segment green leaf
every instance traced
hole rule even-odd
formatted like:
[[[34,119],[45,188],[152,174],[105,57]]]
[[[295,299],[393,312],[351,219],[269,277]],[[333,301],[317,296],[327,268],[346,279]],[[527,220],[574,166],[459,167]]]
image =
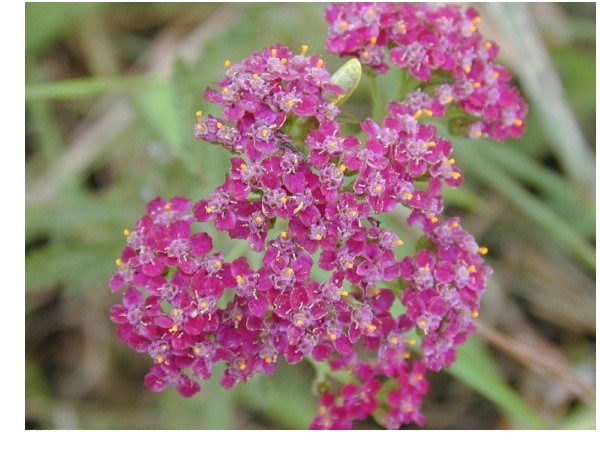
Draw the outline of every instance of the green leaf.
[[[528,63],[515,66],[530,103],[535,105],[555,155],[571,182],[582,192],[590,191],[593,185],[595,176],[593,154],[586,141],[566,99],[560,79],[546,47],[540,36],[532,15],[525,3],[489,3],[485,5],[491,14],[495,15],[496,22],[511,44],[517,60]]]
[[[69,245],[57,244],[51,244],[33,252],[26,257],[26,294],[54,288],[58,286],[66,286],[68,293],[81,293],[87,288],[92,286],[97,287],[103,283],[107,285],[114,267],[114,261],[120,250],[113,245],[101,244],[73,244]]]
[[[579,220],[570,222],[569,226],[591,237],[595,232],[595,210],[593,198],[584,199],[579,193],[565,178],[560,176],[554,171],[541,165],[526,153],[506,143],[498,143],[490,141],[477,142],[465,140],[460,140],[458,153],[463,154],[465,159],[470,159],[473,153],[478,153],[496,167],[504,170],[514,179],[518,179],[539,191],[539,195],[547,200],[546,205],[551,207],[560,217],[578,217]],[[502,186],[498,186],[500,191],[502,192]]]
[[[25,51],[28,56],[38,53],[51,46],[63,36],[68,33],[79,16],[86,14],[93,14],[95,9],[103,6],[101,4],[93,3],[63,3],[29,2],[25,4]]]
[[[26,100],[30,101],[42,99],[63,100],[70,100],[99,95],[111,92],[125,91],[136,89],[146,89],[157,81],[145,76],[122,76],[118,77],[108,77],[76,78],[52,82],[34,84],[26,87]]]
[[[324,97],[331,103],[341,105],[354,93],[360,81],[362,72],[362,68],[359,59],[353,58],[347,62],[331,76],[331,83],[343,88],[345,92],[341,95],[335,96],[325,92]]]
[[[454,139],[456,153],[461,159],[473,176],[479,178],[480,181],[489,185],[496,191],[501,193],[537,225],[548,233],[555,240],[571,251],[590,267],[595,269],[595,250],[578,231],[564,219],[534,196],[528,192],[503,170],[476,151],[469,151],[464,149],[474,144],[463,140]]]
[[[501,372],[483,342],[475,336],[471,336],[467,342],[458,350],[457,360],[448,372],[497,405],[500,410],[504,412],[507,418],[520,428],[527,429],[545,429],[549,426],[541,420],[518,395],[500,376]]]
[[[239,398],[245,407],[259,414],[284,429],[308,429],[309,425],[317,410],[317,400],[309,394],[311,389],[299,365],[291,367],[284,363],[280,363],[276,373],[272,376],[256,375],[246,383],[235,388]]]

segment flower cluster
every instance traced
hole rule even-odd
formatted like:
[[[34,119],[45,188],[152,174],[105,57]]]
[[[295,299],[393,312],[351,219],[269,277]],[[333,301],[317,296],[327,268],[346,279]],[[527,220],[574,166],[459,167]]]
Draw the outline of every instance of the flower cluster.
[[[426,369],[437,371],[454,363],[457,348],[474,329],[472,319],[478,315],[480,300],[491,272],[481,256],[488,251],[478,245],[456,218],[443,218],[442,186],[458,187],[463,176],[451,155],[451,143],[439,136],[435,127],[422,121],[429,115],[413,96],[405,102],[390,102],[388,113],[380,124],[368,117],[360,125],[365,141],[342,130],[337,102],[347,91],[333,81],[322,56],[308,55],[306,47],[298,54],[279,44],[255,53],[238,64],[225,63],[226,77],[204,93],[205,99],[222,107],[222,117],[197,113],[193,132],[197,138],[224,146],[232,155],[230,172],[209,197],[195,202],[181,197],[153,200],[133,230],[124,232],[127,241],[110,284],[112,291],[124,290],[123,303],[111,308],[111,319],[119,325],[118,336],[136,351],[148,353],[154,362],[144,382],[154,392],[172,385],[185,397],[200,391],[198,380],[211,378],[215,363],[225,364],[220,384],[228,389],[259,372],[272,374],[281,360],[293,365],[305,359],[328,370],[333,381],[337,374],[351,374],[336,391],[334,382],[323,389],[313,428],[351,428],[353,421],[373,416],[388,428],[425,421],[419,407],[427,390]],[[377,216],[401,206],[409,209],[408,225],[419,227],[423,233],[414,256],[400,256],[399,247],[405,244],[393,230],[381,226]],[[246,256],[230,261],[221,253],[212,253],[212,238],[205,232],[193,231],[202,223],[209,223],[232,239],[247,241],[250,249],[263,257],[259,268],[253,268]],[[371,23],[370,32],[398,15],[394,6],[377,6],[377,20],[362,6],[337,5],[328,9],[328,16],[350,17],[350,7],[363,11],[355,24]],[[357,30],[358,25],[347,23],[342,29]]]
[[[329,52],[355,56],[364,64],[382,73],[388,70],[385,50],[389,48],[389,59],[392,64],[406,69],[422,83],[423,91],[415,91],[409,102],[415,104],[415,110],[428,111],[436,117],[443,117],[451,105],[455,105],[468,114],[468,136],[472,138],[487,136],[497,140],[521,136],[524,130],[524,119],[527,112],[527,106],[516,89],[509,86],[511,77],[507,70],[494,62],[499,49],[495,43],[484,39],[479,32],[480,17],[472,7],[464,11],[459,5],[450,5],[374,3],[340,3],[327,7],[326,18],[330,25],[326,45]]]

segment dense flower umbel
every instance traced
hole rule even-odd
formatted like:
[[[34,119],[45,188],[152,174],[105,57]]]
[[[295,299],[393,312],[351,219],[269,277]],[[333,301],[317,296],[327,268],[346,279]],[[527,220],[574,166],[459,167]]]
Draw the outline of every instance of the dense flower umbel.
[[[371,3],[339,3],[328,7],[325,16],[330,25],[326,44],[329,52],[355,56],[364,64],[382,73],[388,70],[385,52],[389,48],[389,62],[399,67],[408,69],[411,75],[420,81],[424,91],[417,87],[411,99],[415,112],[420,111],[429,113],[436,117],[444,117],[449,106],[456,105],[472,117],[467,133],[472,139],[484,135],[500,141],[510,137],[520,137],[524,130],[524,119],[527,113],[527,106],[516,89],[509,86],[511,76],[505,69],[494,62],[499,50],[495,43],[484,39],[477,29],[481,19],[473,8],[463,10],[459,5]]]
[[[226,61],[226,77],[205,93],[205,99],[222,106],[222,118],[196,113],[195,137],[221,145],[232,153],[230,173],[208,198],[196,202],[183,198],[153,200],[133,230],[124,232],[127,242],[109,286],[114,291],[123,290],[123,303],[111,308],[111,319],[119,325],[118,336],[136,351],[148,353],[154,362],[144,383],[156,392],[172,385],[185,397],[200,391],[198,380],[211,378],[214,364],[225,364],[220,384],[228,389],[260,372],[272,374],[281,360],[293,365],[308,357],[314,364],[326,363],[334,379],[336,373],[351,374],[339,389],[325,388],[312,428],[348,428],[371,415],[389,429],[413,422],[422,425],[421,402],[427,391],[426,369],[437,371],[454,363],[457,348],[475,328],[471,320],[478,315],[480,299],[492,270],[481,259],[486,252],[461,225],[458,218],[443,219],[442,186],[457,187],[463,177],[452,156],[451,142],[439,137],[434,126],[422,122],[424,117],[443,114],[445,109],[419,91],[401,103],[391,102],[382,123],[367,118],[360,124],[365,140],[343,132],[336,103],[345,90],[334,84],[322,57],[307,54],[305,46],[298,56],[281,44],[256,53],[237,65]],[[403,42],[398,24],[401,13],[408,33],[421,28],[426,20],[446,31],[432,34],[439,40],[454,36],[461,14],[457,8],[399,7],[389,4],[339,4],[328,9],[328,18],[336,29],[336,52],[351,53],[368,41],[373,66],[384,68],[375,51],[389,42]],[[247,240],[251,251],[263,254],[260,268],[253,268],[244,256],[232,261],[214,250],[209,234],[194,231],[197,224],[209,222],[233,239]],[[396,249],[404,243],[399,236],[376,220],[378,214],[393,211],[400,205],[409,209],[408,223],[424,232],[414,255],[399,258]],[[415,31],[414,42],[427,39]],[[312,278],[317,269],[328,277]],[[467,28],[470,39],[479,34]],[[464,15],[473,23],[473,12]]]

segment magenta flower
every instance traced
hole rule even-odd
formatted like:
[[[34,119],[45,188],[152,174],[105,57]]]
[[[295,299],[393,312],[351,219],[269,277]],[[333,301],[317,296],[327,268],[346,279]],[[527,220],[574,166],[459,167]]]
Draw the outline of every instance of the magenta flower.
[[[113,292],[123,290],[122,304],[111,307],[110,317],[118,326],[117,335],[133,350],[147,353],[153,362],[144,381],[149,390],[160,391],[171,385],[186,398],[200,392],[199,380],[211,379],[215,363],[225,365],[219,383],[229,389],[259,373],[273,374],[281,360],[293,365],[307,359],[330,373],[342,370],[351,380],[325,387],[311,429],[347,429],[372,415],[389,429],[425,421],[420,408],[428,389],[426,370],[438,371],[453,364],[459,347],[475,329],[474,322],[491,270],[481,257],[488,251],[460,226],[459,218],[444,219],[443,185],[455,189],[464,177],[452,156],[452,147],[425,118],[444,118],[451,104],[463,110],[471,137],[489,136],[498,140],[522,134],[527,106],[510,85],[510,74],[493,62],[499,50],[495,44],[482,39],[476,27],[480,19],[472,8],[465,11],[456,6],[367,3],[334,4],[325,11],[330,24],[327,49],[341,55],[352,55],[382,74],[390,62],[411,74],[420,85],[400,101],[391,101],[382,122],[367,117],[359,123],[362,141],[339,119],[341,99],[353,88],[329,73],[324,59],[303,47],[298,55],[280,43],[264,49],[236,64],[226,61],[224,78],[204,92],[204,99],[220,107],[219,115],[195,114],[194,137],[222,146],[232,154],[230,171],[211,195],[196,202],[180,197],[152,200],[132,231],[125,230],[126,241],[109,286]],[[381,226],[379,214],[392,212],[406,207],[407,223],[423,235],[415,252],[396,250],[405,243],[393,230]],[[257,260],[242,256],[230,262],[227,248],[214,254],[211,234],[194,231],[200,222],[248,244],[249,250],[260,254]],[[405,308],[401,314],[396,311],[397,301]]]
[[[455,103],[474,120],[468,131],[468,137],[478,138],[484,135],[501,141],[509,137],[520,137],[524,130],[524,120],[527,113],[527,106],[515,89],[509,86],[511,78],[506,69],[494,63],[499,47],[493,42],[483,39],[478,29],[481,19],[473,8],[463,10],[459,5],[371,3],[347,3],[332,5],[326,9],[325,18],[329,22],[327,50],[342,56],[351,55],[360,59],[362,63],[382,73],[388,70],[386,51],[389,46],[389,62],[406,70],[423,84],[427,83],[427,93],[416,91],[407,101],[411,107],[411,114],[419,115],[424,113],[437,117],[445,117],[448,105]],[[454,80],[451,84],[429,84],[434,73],[445,73]]]

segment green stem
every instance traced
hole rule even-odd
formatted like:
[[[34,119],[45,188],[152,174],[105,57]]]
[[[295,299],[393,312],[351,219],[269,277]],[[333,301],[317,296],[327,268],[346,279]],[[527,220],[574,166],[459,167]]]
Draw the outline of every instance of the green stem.
[[[382,121],[385,115],[383,100],[380,87],[378,83],[377,78],[375,74],[369,74],[368,79],[369,77],[373,103],[373,108],[372,117],[374,121],[378,123]]]
[[[332,371],[330,367],[327,363],[315,361],[312,357],[308,356],[305,359],[312,365],[315,371],[315,381],[320,382],[325,381],[327,377],[335,380],[343,384],[349,384],[353,379],[351,375],[345,372],[339,371]]]

